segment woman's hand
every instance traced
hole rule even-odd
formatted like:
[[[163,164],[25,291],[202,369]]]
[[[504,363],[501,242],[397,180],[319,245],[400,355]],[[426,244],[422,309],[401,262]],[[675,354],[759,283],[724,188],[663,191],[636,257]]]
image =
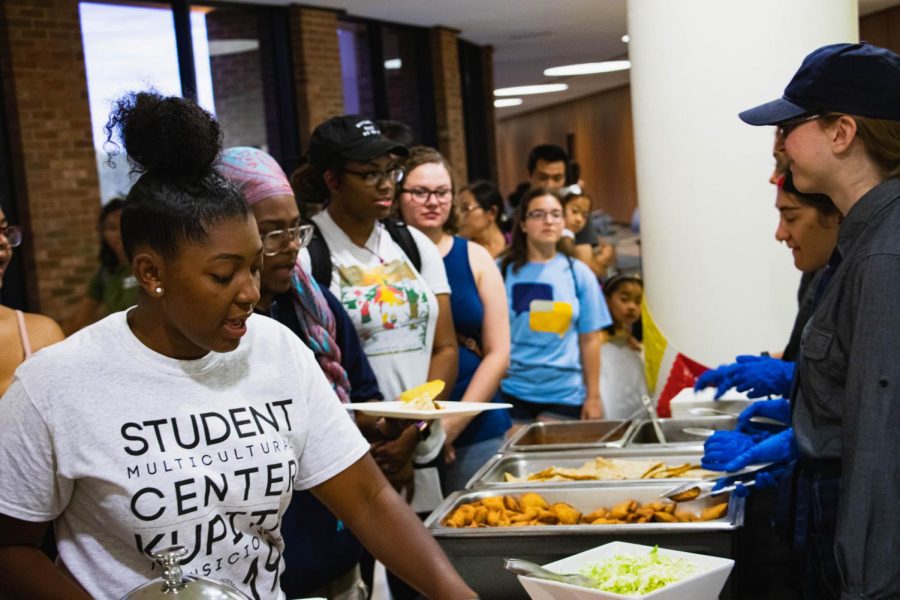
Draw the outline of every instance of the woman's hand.
[[[582,420],[595,420],[602,419],[603,413],[602,403],[599,394],[598,395],[586,397],[582,406],[581,417]]]

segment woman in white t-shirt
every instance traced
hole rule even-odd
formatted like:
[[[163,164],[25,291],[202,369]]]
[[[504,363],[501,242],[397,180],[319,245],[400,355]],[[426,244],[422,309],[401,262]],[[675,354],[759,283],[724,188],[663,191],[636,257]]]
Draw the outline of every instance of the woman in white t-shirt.
[[[138,92],[121,100],[111,118],[128,152],[143,173],[128,195],[122,218],[123,241],[140,289],[137,307],[110,316],[24,362],[0,404],[0,598],[118,598],[160,574],[149,554],[176,543],[188,551],[181,564],[186,574],[206,576],[234,586],[252,598],[284,598],[278,583],[283,566],[280,521],[294,489],[311,489],[375,555],[431,598],[475,597],[413,513],[387,483],[368,453],[368,445],[338,401],[312,354],[290,330],[270,319],[251,317],[259,292],[262,245],[254,218],[240,192],[212,169],[222,132],[213,117],[188,100]],[[58,539],[58,569],[36,548],[51,521]]]
[[[302,187],[319,190],[329,200],[326,209],[311,219],[319,231],[300,256],[302,266],[341,301],[355,325],[384,397],[394,401],[402,391],[436,378],[447,383],[439,398],[445,400],[455,384],[457,372],[457,347],[449,299],[450,291],[443,262],[434,244],[423,233],[396,222],[383,222],[391,213],[395,187],[404,174],[395,159],[409,154],[406,148],[383,137],[374,122],[361,117],[345,116],[331,118],[317,127],[310,138],[309,161]],[[372,453],[385,474],[398,490],[403,490],[416,513],[429,513],[442,501],[438,470],[445,436],[438,420],[388,433],[384,441],[373,444]]]

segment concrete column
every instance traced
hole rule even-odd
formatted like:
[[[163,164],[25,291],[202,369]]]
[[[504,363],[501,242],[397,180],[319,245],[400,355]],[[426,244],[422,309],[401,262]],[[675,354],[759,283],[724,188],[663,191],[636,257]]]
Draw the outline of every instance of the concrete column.
[[[26,233],[25,241],[16,251],[25,257],[28,308],[63,322],[72,306],[82,298],[85,284],[96,267],[97,233],[95,222],[101,204],[96,161],[93,146],[78,4],[70,0],[6,0],[0,3],[0,66],[10,138],[10,156],[20,222]]]
[[[290,6],[290,23],[296,108],[301,145],[305,151],[310,135],[316,126],[331,117],[344,114],[344,107],[340,55],[338,40],[338,11],[298,6]]]
[[[789,252],[773,239],[778,216],[774,208],[775,189],[767,180],[774,164],[771,155],[774,128],[745,126],[737,117],[737,112],[780,96],[805,55],[823,44],[858,40],[857,0],[756,0],[748,3],[731,0],[628,0],[628,32],[630,36],[631,86],[647,307],[668,342],[689,357],[711,366],[732,360],[735,354],[783,349],[797,310],[796,294],[800,273],[794,269]]]
[[[432,69],[434,80],[434,96],[438,138],[438,149],[454,167],[456,180],[460,182],[467,182],[467,157],[465,141],[465,128],[461,87],[457,38],[458,32],[444,27],[436,27],[431,30]]]

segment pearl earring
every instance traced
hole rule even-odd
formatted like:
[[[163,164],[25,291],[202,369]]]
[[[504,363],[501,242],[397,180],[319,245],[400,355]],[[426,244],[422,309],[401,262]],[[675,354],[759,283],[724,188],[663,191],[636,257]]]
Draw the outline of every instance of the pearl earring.
[[[154,290],[156,294],[161,295],[163,294],[163,289],[161,286],[157,286]]]

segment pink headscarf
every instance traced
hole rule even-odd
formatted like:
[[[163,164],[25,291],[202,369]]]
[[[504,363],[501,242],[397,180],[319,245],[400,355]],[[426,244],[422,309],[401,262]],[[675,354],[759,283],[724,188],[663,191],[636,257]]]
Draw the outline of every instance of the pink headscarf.
[[[219,162],[217,166],[220,173],[237,185],[251,206],[264,199],[279,195],[295,195],[284,172],[275,160],[265,152],[251,147],[232,147],[223,151]]]

